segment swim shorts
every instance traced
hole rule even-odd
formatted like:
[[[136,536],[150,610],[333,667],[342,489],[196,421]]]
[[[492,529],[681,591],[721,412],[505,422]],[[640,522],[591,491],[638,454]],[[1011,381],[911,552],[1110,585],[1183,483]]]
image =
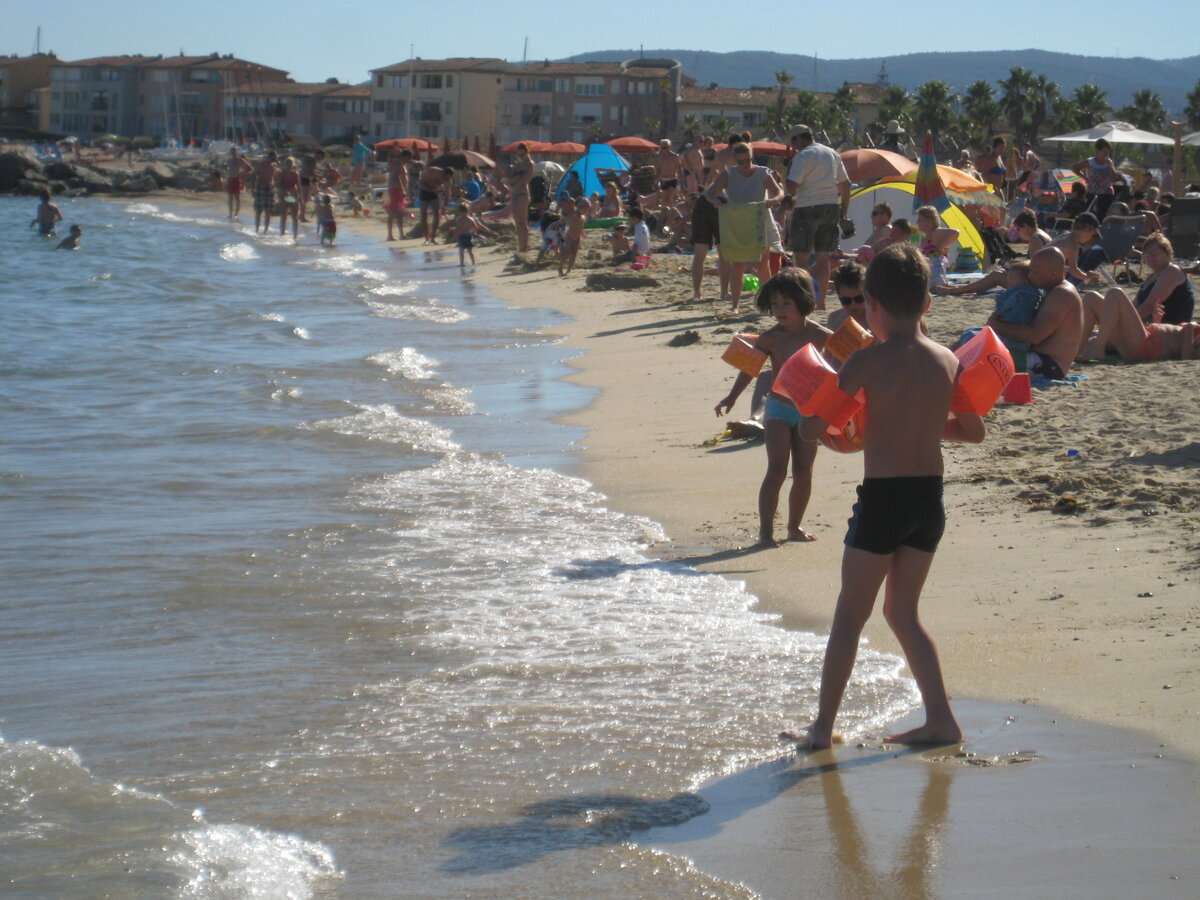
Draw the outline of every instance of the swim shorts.
[[[914,476],[910,477],[866,478],[857,489],[858,499],[854,506],[844,542],[846,546],[881,555],[893,554],[901,545],[929,553],[935,552],[945,529],[945,515],[943,503],[943,478],[939,476]]]
[[[229,194],[241,193],[243,189],[243,180],[239,177],[230,177],[226,183],[226,189]]]
[[[38,231],[39,235],[46,237],[56,236],[55,222],[38,222]]]
[[[398,186],[388,187],[388,200],[385,208],[388,213],[397,214],[403,211],[406,207],[406,200],[403,189]]]
[[[1031,351],[1025,354],[1025,363],[1024,370],[1034,376],[1056,381],[1065,379],[1065,373],[1054,359],[1046,355]]]
[[[840,217],[840,208],[837,203],[802,207],[796,207],[793,213],[790,235],[790,247],[792,251],[803,255],[812,252],[832,252],[838,248]]]
[[[692,219],[691,242],[695,244],[701,244],[712,247],[720,243],[719,220],[719,214],[716,206],[709,201],[707,197],[700,195],[696,200]]]
[[[798,427],[801,421],[801,416],[799,410],[791,404],[784,401],[774,394],[768,394],[765,404],[764,417],[764,422],[774,419],[781,420],[791,427]]]
[[[457,239],[457,245],[459,249],[470,249],[474,247],[473,234],[460,234]]]
[[[678,187],[678,179],[674,178],[669,179],[664,179],[658,182],[658,186],[660,190],[664,190]]]
[[[419,198],[422,204],[431,203],[436,203],[438,199],[438,194],[435,192],[428,191],[424,189],[419,189]]]
[[[273,210],[274,204],[274,189],[269,186],[261,186],[254,189],[254,209],[256,213],[269,213]]]

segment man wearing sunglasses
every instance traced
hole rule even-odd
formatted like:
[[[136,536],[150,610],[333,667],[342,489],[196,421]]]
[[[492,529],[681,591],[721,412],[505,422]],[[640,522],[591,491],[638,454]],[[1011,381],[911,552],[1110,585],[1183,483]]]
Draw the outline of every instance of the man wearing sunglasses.
[[[856,261],[848,260],[836,269],[832,276],[832,284],[841,305],[830,313],[826,326],[831,331],[836,332],[847,318],[853,318],[865,329],[870,329],[867,319],[866,304],[864,292],[865,268]]]

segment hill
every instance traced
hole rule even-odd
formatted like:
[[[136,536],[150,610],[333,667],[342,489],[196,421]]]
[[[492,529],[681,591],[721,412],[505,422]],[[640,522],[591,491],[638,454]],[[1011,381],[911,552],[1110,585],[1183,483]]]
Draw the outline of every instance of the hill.
[[[1173,60],[1081,56],[1037,50],[916,53],[888,58],[838,59],[815,59],[811,56],[757,51],[721,53],[680,49],[646,49],[640,53],[647,57],[668,57],[682,61],[684,72],[701,84],[715,82],[724,87],[774,86],[774,72],[785,69],[795,77],[794,85],[811,90],[834,91],[844,82],[875,82],[884,64],[890,82],[911,90],[932,79],[946,80],[957,93],[979,78],[995,83],[1007,77],[1011,68],[1020,66],[1057,83],[1065,94],[1087,82],[1105,89],[1109,103],[1116,109],[1129,103],[1135,90],[1149,88],[1159,93],[1169,112],[1179,114],[1185,105],[1185,95],[1200,79],[1200,56]],[[605,50],[576,55],[567,61],[630,59],[640,54],[634,50]]]

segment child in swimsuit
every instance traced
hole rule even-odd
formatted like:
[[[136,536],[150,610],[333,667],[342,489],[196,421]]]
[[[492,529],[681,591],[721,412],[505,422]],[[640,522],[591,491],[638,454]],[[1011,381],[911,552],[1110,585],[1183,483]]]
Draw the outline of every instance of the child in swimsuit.
[[[942,440],[980,442],[986,431],[980,415],[950,412],[961,365],[955,355],[923,335],[918,324],[929,303],[929,267],[915,247],[898,243],[879,252],[867,270],[868,317],[879,343],[853,353],[839,371],[838,390],[851,397],[865,394],[864,477],[845,540],[841,589],[826,650],[816,719],[806,731],[783,734],[813,749],[826,749],[834,742],[834,723],[856,659],[860,636],[885,579],[888,583],[885,613],[920,690],[926,711],[926,724],[885,740],[905,744],[953,744],[963,738],[950,706],[935,647],[918,617],[918,602],[944,528]],[[800,430],[805,441],[817,441],[829,424],[815,415],[804,420]]]
[[[787,476],[790,459],[793,482],[788,499],[787,540],[803,542],[812,541],[816,538],[801,527],[811,491],[813,465],[817,444],[801,441],[799,430],[800,414],[794,405],[778,395],[769,394],[764,415],[767,467],[759,494],[759,547],[777,547],[781,544],[774,538],[773,527],[780,491]],[[756,348],[769,355],[773,372],[777,373],[791,356],[807,344],[822,348],[832,332],[807,318],[815,309],[816,302],[811,277],[803,269],[787,268],[763,284],[755,300],[759,310],[773,315],[778,323],[757,338]],[[714,408],[718,417],[728,413],[751,380],[750,375],[740,371],[731,390]]]
[[[317,225],[317,231],[322,245],[326,244],[333,245],[336,236],[337,225],[334,211],[332,205],[331,197],[327,194],[319,194],[315,210]]]

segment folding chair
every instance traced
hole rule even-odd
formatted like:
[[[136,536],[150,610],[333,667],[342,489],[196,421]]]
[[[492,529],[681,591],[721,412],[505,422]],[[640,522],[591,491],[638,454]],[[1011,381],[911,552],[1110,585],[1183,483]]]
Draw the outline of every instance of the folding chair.
[[[1200,198],[1190,197],[1176,198],[1171,207],[1169,235],[1177,259],[1193,260],[1200,256]]]
[[[1142,228],[1142,224],[1107,221],[1100,224],[1100,243],[1108,262],[1114,267],[1112,273],[1114,280],[1119,281],[1116,270],[1118,265],[1123,263],[1125,267],[1125,281],[1134,281],[1130,271],[1130,261],[1138,262],[1140,273],[1141,259],[1134,249]],[[1141,280],[1139,275],[1136,281]]]

